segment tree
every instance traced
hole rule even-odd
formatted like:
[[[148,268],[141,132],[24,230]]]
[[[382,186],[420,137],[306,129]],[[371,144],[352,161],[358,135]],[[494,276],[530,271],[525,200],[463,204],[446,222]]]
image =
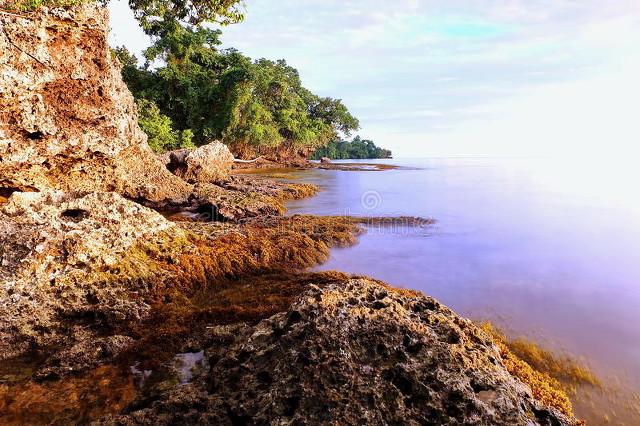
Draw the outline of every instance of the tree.
[[[139,124],[142,130],[147,134],[149,146],[156,152],[162,152],[182,148],[190,148],[194,147],[192,142],[193,134],[189,129],[182,131],[176,131],[170,118],[162,114],[155,103],[142,99],[137,101],[139,117]]]
[[[212,139],[221,139],[229,145],[241,147],[252,147],[254,151],[273,147],[308,148],[324,145],[342,133],[347,134],[358,128],[359,124],[340,100],[319,97],[302,86],[298,71],[283,60],[273,61],[262,59],[254,61],[234,49],[220,50],[220,31],[197,27],[187,27],[174,22],[164,25],[166,32],[155,38],[151,47],[144,52],[146,61],[143,67],[138,67],[135,59],[123,47],[114,51],[123,63],[123,78],[136,98],[153,102],[162,114],[171,119],[173,128],[180,131],[191,130],[195,144],[206,144]],[[149,64],[163,64],[153,70]]]
[[[356,136],[352,141],[338,140],[333,140],[324,147],[317,149],[312,156],[313,159],[319,159],[323,157],[327,157],[333,159],[368,159],[391,158],[392,154],[390,150],[383,149],[376,146],[372,140],[363,140],[360,136]]]
[[[161,0],[129,0],[129,5],[146,33],[151,35],[160,36],[167,32],[167,24],[181,23],[193,26],[206,22],[214,22],[225,25],[242,21],[244,17],[242,10],[244,5],[243,0],[183,0],[179,1]]]
[[[244,7],[244,0],[129,0],[129,5],[146,33],[153,36],[162,36],[172,24],[181,24],[195,26],[205,22],[213,22],[223,25],[240,22],[244,17],[243,11]],[[70,7],[96,0],[14,0],[8,1],[4,8],[11,10],[26,11],[35,10],[43,6],[52,7]],[[98,0],[102,5],[106,5],[110,0]]]

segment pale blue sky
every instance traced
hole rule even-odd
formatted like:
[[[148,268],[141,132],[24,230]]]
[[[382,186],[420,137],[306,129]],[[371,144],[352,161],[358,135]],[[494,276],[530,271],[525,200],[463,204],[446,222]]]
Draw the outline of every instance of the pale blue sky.
[[[285,59],[300,71],[304,84],[317,93],[342,99],[363,124],[359,134],[393,150],[397,156],[584,154],[599,155],[605,149],[619,152],[634,149],[640,138],[637,115],[640,92],[640,2],[636,0],[516,0],[432,1],[408,0],[247,0],[245,22],[224,29],[224,47],[234,47],[253,58]],[[148,43],[133,21],[124,1],[112,1],[112,44],[125,45],[138,52]]]

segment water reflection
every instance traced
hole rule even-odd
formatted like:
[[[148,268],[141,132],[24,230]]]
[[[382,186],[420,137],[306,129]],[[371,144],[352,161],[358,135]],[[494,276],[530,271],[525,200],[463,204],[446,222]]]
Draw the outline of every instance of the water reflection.
[[[600,375],[626,378],[624,387],[635,390],[640,380],[640,192],[635,188],[638,172],[623,162],[594,162],[535,160],[444,159],[434,160],[392,161],[421,170],[395,170],[371,173],[328,171],[307,171],[302,178],[326,189],[314,198],[291,202],[290,213],[423,216],[436,218],[439,222],[427,232],[394,232],[377,230],[364,236],[356,247],[334,251],[331,260],[322,267],[369,275],[433,295],[465,316],[493,320],[513,334],[532,337],[553,348],[561,348],[589,360]],[[381,198],[374,209],[362,201],[362,195],[373,190]],[[634,423],[628,413],[609,420]],[[592,397],[599,410],[607,399]],[[579,410],[586,414],[588,403]]]

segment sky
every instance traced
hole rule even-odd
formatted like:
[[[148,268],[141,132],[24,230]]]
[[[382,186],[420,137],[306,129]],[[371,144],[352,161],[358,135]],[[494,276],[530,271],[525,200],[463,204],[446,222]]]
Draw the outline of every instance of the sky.
[[[304,85],[319,95],[340,98],[361,122],[359,135],[393,151],[395,157],[472,156],[585,156],[596,158],[605,154],[638,159],[640,136],[640,0],[380,0],[246,0],[246,21],[223,29],[222,43],[255,58],[283,59],[299,70]],[[150,43],[137,26],[125,1],[115,0],[110,3],[112,18],[111,45],[123,45],[138,53]]]

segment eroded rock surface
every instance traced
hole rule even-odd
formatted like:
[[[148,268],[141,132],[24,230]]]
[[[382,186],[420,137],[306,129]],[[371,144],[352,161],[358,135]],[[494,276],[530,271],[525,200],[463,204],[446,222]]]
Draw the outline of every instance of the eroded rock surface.
[[[152,264],[143,262],[147,259],[134,250],[146,247],[160,253],[163,243],[183,239],[185,234],[156,212],[127,200],[114,193],[65,193],[52,191],[38,193],[14,193],[0,209],[0,360],[20,353],[30,346],[57,343],[61,332],[88,322],[95,326],[129,320],[138,320],[146,315],[148,306],[142,297],[132,297],[132,292],[143,294],[151,290],[143,284],[153,277]]]
[[[210,312],[198,302],[190,299],[197,291],[208,288],[214,298],[220,289],[219,283],[229,278],[269,271],[289,271],[309,267],[326,260],[331,246],[353,243],[359,228],[351,222],[303,216],[265,218],[240,225],[215,222],[171,222],[158,213],[113,193],[65,193],[57,191],[44,191],[39,193],[14,192],[5,204],[0,205],[0,361],[36,350],[46,353],[49,360],[38,366],[37,376],[57,375],[88,368],[109,360],[127,348],[133,339],[143,339],[168,318],[198,318],[199,327]],[[181,320],[176,320],[176,327],[169,325],[164,337],[175,334],[176,341],[194,330],[182,330]],[[273,309],[267,302],[266,311]]]
[[[220,142],[216,141],[191,150],[179,150],[168,153],[168,159],[167,166],[171,172],[192,184],[199,183],[210,183],[221,182],[227,180],[235,159],[227,146]]]
[[[161,203],[171,200],[177,202],[185,200],[190,192],[190,186],[166,170],[146,143],[146,136],[138,126],[134,100],[120,76],[120,66],[110,53],[107,38],[109,27],[107,10],[95,4],[87,4],[69,9],[42,9],[25,15],[0,14],[0,187],[27,190],[57,189],[67,191],[114,191],[132,199]]]
[[[575,422],[553,409],[541,406],[532,396],[529,388],[509,374],[502,363],[499,351],[489,337],[467,320],[463,319],[431,298],[394,289],[368,279],[353,279],[321,288],[312,286],[289,309],[253,326],[219,327],[213,331],[212,345],[206,352],[210,369],[191,384],[174,388],[157,401],[147,401],[128,415],[105,418],[101,424],[127,425],[214,424],[218,425],[253,424],[390,424],[569,425]]]

